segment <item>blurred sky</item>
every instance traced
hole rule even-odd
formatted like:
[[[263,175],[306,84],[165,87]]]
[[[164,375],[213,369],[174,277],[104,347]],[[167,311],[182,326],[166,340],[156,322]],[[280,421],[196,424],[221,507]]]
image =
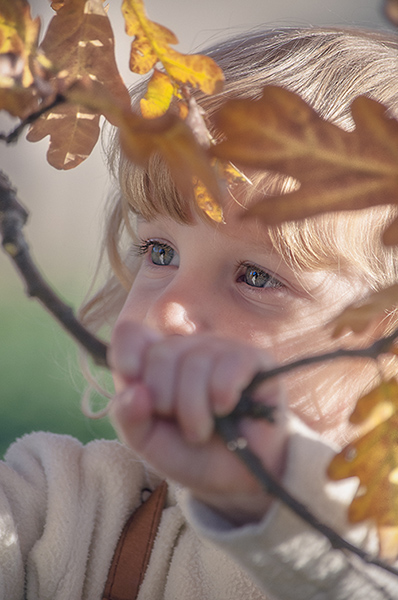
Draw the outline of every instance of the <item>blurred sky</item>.
[[[19,196],[32,214],[26,233],[39,263],[51,279],[67,293],[68,288],[85,285],[93,271],[99,246],[101,214],[108,189],[108,181],[99,145],[92,156],[82,165],[71,171],[59,172],[47,165],[45,158],[47,141],[34,144],[22,140],[12,147],[0,146],[0,164],[18,189]],[[389,27],[382,14],[382,0],[175,0],[146,0],[146,7],[150,18],[167,26],[175,32],[181,42],[178,49],[184,52],[194,51],[208,43],[260,25],[359,25],[371,28]],[[130,84],[135,80],[127,69],[130,39],[125,35],[120,12],[121,0],[110,0],[109,13],[116,33],[119,68],[126,82]],[[21,286],[6,256],[0,253],[0,270],[1,294],[11,295],[20,292]],[[33,14],[42,16],[44,26],[53,14],[48,0],[31,0]],[[0,117],[0,130],[10,128],[10,121]]]

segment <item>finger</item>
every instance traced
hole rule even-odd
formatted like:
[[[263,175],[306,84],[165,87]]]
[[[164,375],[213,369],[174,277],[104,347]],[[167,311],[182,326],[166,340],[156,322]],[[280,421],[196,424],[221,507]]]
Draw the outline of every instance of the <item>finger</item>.
[[[223,348],[225,343],[206,336],[180,336],[176,335],[163,338],[148,347],[145,356],[145,362],[143,378],[154,399],[158,413],[167,416],[172,416],[176,408],[176,401],[182,372],[188,369],[194,374],[196,370],[196,366],[193,361],[185,363],[187,357],[193,352],[201,354],[208,352],[214,352],[216,348]],[[203,352],[199,349],[203,347]]]
[[[148,347],[145,358],[145,364],[143,372],[143,379],[151,393],[155,403],[157,413],[164,416],[172,416],[175,406],[176,390],[177,380],[179,376],[181,358],[196,341],[194,338],[185,338],[181,336],[169,336],[160,340]]]
[[[144,364],[144,359],[147,349],[160,338],[159,334],[145,326],[127,321],[120,321],[116,325],[113,331],[109,354],[109,362],[113,370],[127,380],[132,380],[138,378],[141,374]]]
[[[176,387],[176,408],[178,421],[181,427],[183,434],[187,440],[193,443],[202,443],[208,440],[213,432],[214,426],[213,410],[211,404],[209,384],[217,355],[217,346],[210,348],[205,341],[201,346],[195,348],[185,354],[181,361],[180,375]]]
[[[210,383],[210,393],[213,399],[213,409],[218,416],[223,416],[232,411],[239,399],[242,392],[251,381],[256,373],[261,370],[268,368],[272,365],[271,361],[267,354],[254,348],[242,346],[241,347],[230,349],[224,353],[219,355],[218,359],[215,364]]]

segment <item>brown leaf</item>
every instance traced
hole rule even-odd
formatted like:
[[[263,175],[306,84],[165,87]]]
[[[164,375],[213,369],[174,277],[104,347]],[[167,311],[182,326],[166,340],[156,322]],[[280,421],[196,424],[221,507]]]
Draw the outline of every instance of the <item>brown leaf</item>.
[[[14,117],[24,118],[36,110],[39,106],[37,96],[32,89],[20,88],[15,87],[11,89],[0,88],[0,110],[4,110]]]
[[[99,123],[100,115],[94,113],[83,106],[62,104],[40,118],[31,129],[27,137],[29,141],[34,142],[39,141],[49,134],[50,142],[47,158],[49,164],[58,169],[67,170],[74,168],[83,162],[91,153],[98,139],[100,131]]]
[[[57,74],[52,83],[54,88],[64,94],[73,81],[89,79],[98,83],[97,93],[104,93],[105,87],[115,103],[126,107],[130,105],[130,97],[117,69],[114,53],[114,39],[112,29],[103,7],[103,0],[70,0],[56,4],[57,12],[50,23],[41,47],[46,56],[56,68]],[[80,105],[66,107],[62,106],[44,116],[32,125],[27,138],[31,141],[37,141],[49,134],[51,138],[51,145],[48,155],[49,162],[58,169],[69,169],[75,167],[90,154],[97,141],[99,133],[98,126],[99,115],[95,116]]]
[[[188,55],[182,54],[171,48],[169,44],[177,44],[178,40],[174,33],[165,27],[149,20],[146,14],[143,0],[123,0],[122,9],[125,18],[127,35],[135,36],[131,46],[130,69],[134,72],[140,74],[146,74],[160,62],[163,66],[166,74],[170,80],[170,85],[176,88],[183,84],[188,84],[195,88],[200,88],[204,93],[211,94],[221,90],[224,79],[222,71],[214,61],[209,57],[201,55]],[[169,106],[171,99],[168,87],[164,97],[160,103],[164,113]]]
[[[362,333],[372,325],[374,325],[379,321],[385,320],[387,313],[395,309],[398,304],[398,284],[393,285],[373,293],[361,304],[356,303],[346,307],[340,315],[333,321],[334,325],[333,337],[338,337],[347,330],[356,333]]]
[[[349,508],[348,519],[354,524],[371,518],[381,531],[381,551],[384,558],[395,559],[398,554],[397,534],[398,512],[398,382],[394,379],[381,384],[364,397],[360,398],[350,419],[351,423],[360,424],[367,422],[367,432],[347,446],[333,458],[328,468],[328,475],[333,481],[356,476],[360,482],[355,496]]]
[[[394,25],[398,26],[398,0],[386,0],[384,9],[387,17]]]
[[[103,114],[112,124],[119,128],[120,142],[123,151],[130,160],[146,167],[151,156],[155,153],[160,154],[170,169],[171,175],[182,194],[190,195],[193,191],[193,182],[194,178],[201,180],[206,187],[216,203],[220,205],[222,197],[217,176],[211,166],[207,153],[199,144],[190,128],[176,115],[169,112],[161,117],[150,119],[146,119],[132,112],[131,108],[115,103],[111,95],[104,89],[102,94],[98,92],[99,86],[97,82],[88,80],[75,83],[67,92],[68,99],[77,104],[83,105],[91,111]]]
[[[182,195],[192,195],[194,177],[199,179],[207,189],[209,193],[218,205],[221,200],[221,194],[217,178],[210,164],[207,154],[197,141],[189,127],[177,116],[167,112],[164,116],[155,119],[138,121],[136,115],[125,115],[123,125],[120,129],[120,140],[123,151],[132,161],[145,166],[152,154],[156,153],[160,154],[170,169],[171,174]]]
[[[297,220],[330,211],[351,210],[389,203],[398,204],[398,122],[387,115],[386,107],[364,96],[355,99],[351,108],[356,127],[354,131],[347,132],[319,117],[313,109],[297,95],[282,88],[267,86],[259,100],[230,100],[220,109],[215,124],[226,134],[226,139],[212,148],[213,155],[225,160],[229,160],[243,166],[274,171],[290,176],[300,182],[299,189],[277,197],[264,199],[250,208],[245,215],[258,217],[268,224],[275,224],[288,220]],[[392,244],[398,242],[398,227],[396,222],[384,232],[384,243]]]

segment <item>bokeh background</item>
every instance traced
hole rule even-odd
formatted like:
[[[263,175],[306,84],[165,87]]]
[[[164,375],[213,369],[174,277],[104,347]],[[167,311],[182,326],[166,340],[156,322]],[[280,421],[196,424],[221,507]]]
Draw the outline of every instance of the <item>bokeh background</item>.
[[[22,283],[6,255],[0,252],[0,456],[14,439],[30,431],[43,430],[71,434],[86,442],[95,437],[114,437],[113,431],[107,421],[93,421],[83,416],[80,409],[80,401],[85,385],[78,366],[75,347],[68,337],[37,303],[25,296]],[[12,147],[0,146],[0,168],[6,172],[18,189],[19,197],[30,212],[30,221],[25,231],[38,263],[55,288],[76,308],[84,298],[95,267],[100,246],[102,213],[109,188],[109,183],[100,146],[84,164],[72,171],[58,172],[46,163],[47,140],[34,144],[22,140]],[[181,41],[177,49],[183,52],[197,51],[205,45],[242,31],[262,26],[327,25],[390,28],[382,13],[383,0],[145,0],[149,17],[173,30]],[[128,56],[130,40],[125,34],[120,12],[121,0],[109,0],[109,12],[117,40],[117,58],[122,75],[128,84],[135,82],[134,76],[128,71]],[[32,12],[42,18],[43,29],[53,15],[48,0],[31,0]],[[8,131],[15,123],[0,113],[0,130]]]

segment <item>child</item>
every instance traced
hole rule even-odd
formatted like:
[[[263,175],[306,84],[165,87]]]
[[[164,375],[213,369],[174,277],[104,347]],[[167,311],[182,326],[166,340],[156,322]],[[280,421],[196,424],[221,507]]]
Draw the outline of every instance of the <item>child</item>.
[[[116,544],[127,518],[140,504],[141,489],[154,489],[164,477],[169,481],[168,499],[138,598],[142,600],[264,600],[379,599],[398,596],[398,579],[330,547],[330,542],[266,493],[214,433],[212,416],[228,414],[255,373],[272,365],[339,347],[367,345],[372,337],[348,335],[332,342],[330,321],[346,304],[364,297],[369,291],[396,281],[396,250],[383,247],[379,235],[395,211],[388,207],[342,214],[333,214],[268,229],[254,220],[240,220],[244,207],[263,195],[289,185],[281,176],[251,173],[252,187],[242,184],[231,190],[224,212],[225,224],[213,224],[188,200],[179,196],[163,167],[155,157],[146,171],[136,168],[119,156],[115,145],[111,155],[117,166],[121,192],[108,221],[107,240],[114,276],[85,309],[85,320],[92,324],[115,323],[109,352],[117,392],[111,406],[112,420],[124,443],[96,441],[84,448],[71,438],[40,433],[25,437],[12,446],[0,471],[0,599],[30,599],[101,599]],[[276,424],[243,420],[242,435],[267,468],[319,518],[352,542],[375,551],[374,535],[369,525],[349,526],[344,515],[357,486],[354,481],[328,483],[324,471],[336,449],[353,435],[346,421],[358,396],[373,383],[380,369],[369,360],[337,361],[298,371],[258,388],[256,400],[276,407]],[[265,84],[281,85],[301,94],[323,117],[350,129],[349,104],[358,94],[367,94],[389,105],[393,113],[397,106],[398,57],[396,43],[381,34],[310,29],[273,31],[235,38],[208,52],[224,70],[227,82],[224,94],[199,100],[209,118],[226,97],[258,97]],[[128,232],[128,256],[121,259],[120,238]]]

